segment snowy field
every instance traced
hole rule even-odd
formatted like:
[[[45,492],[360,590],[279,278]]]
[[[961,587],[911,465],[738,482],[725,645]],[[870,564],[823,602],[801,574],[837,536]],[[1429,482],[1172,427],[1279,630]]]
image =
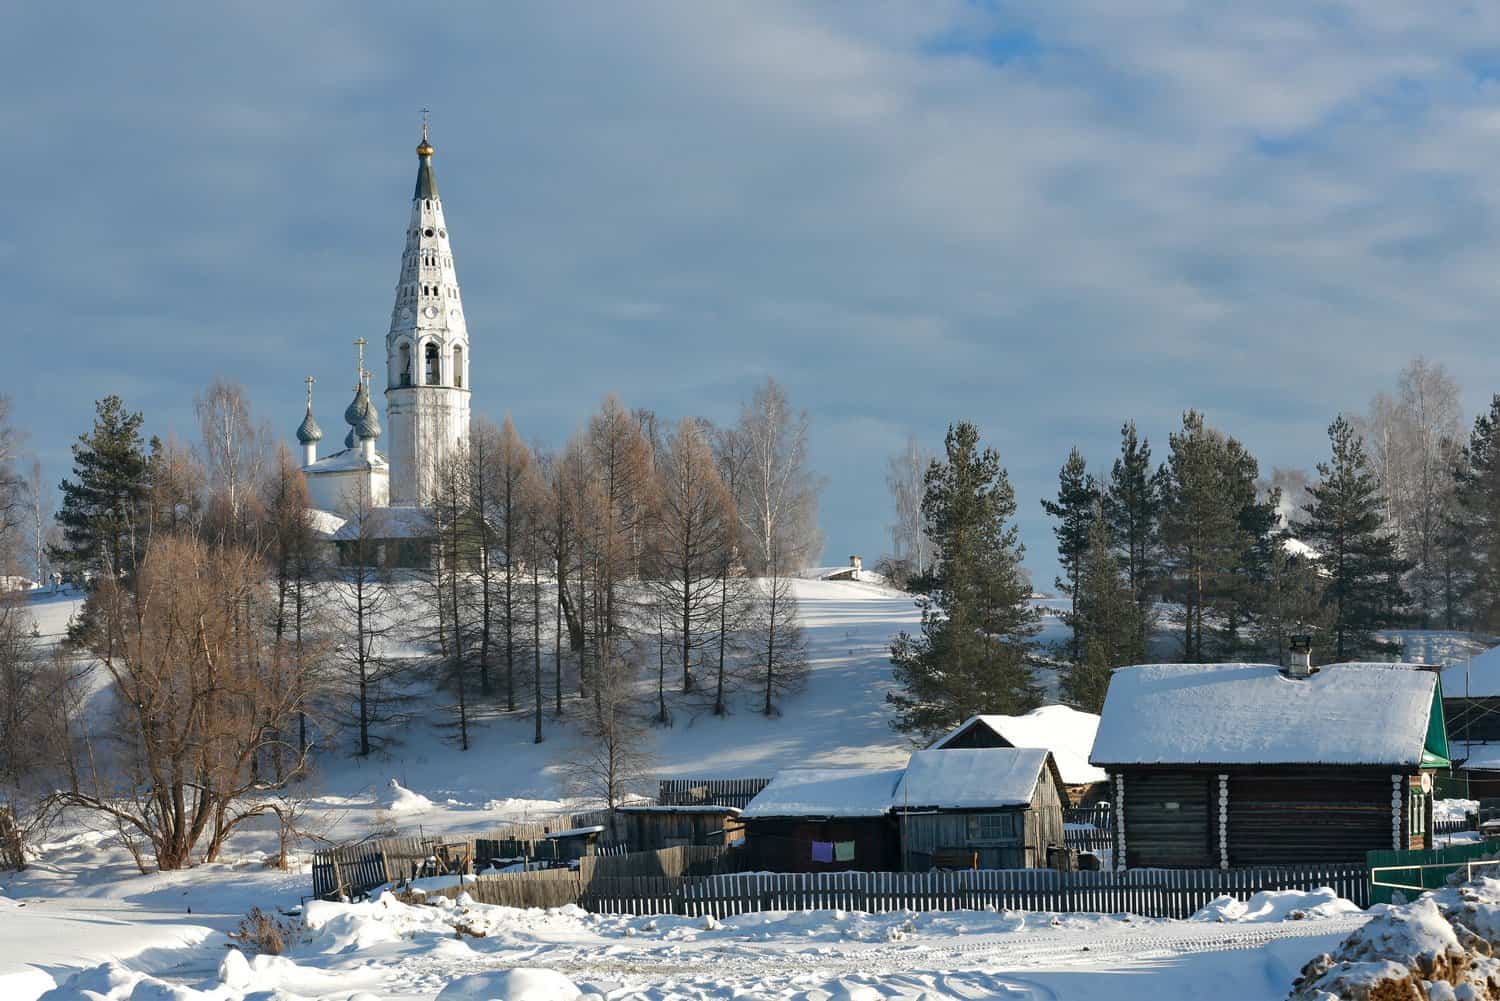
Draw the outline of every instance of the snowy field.
[[[35,999],[304,999],[405,999],[574,996],[543,991],[566,980],[585,993],[613,999],[702,998],[986,998],[1255,999],[1282,997],[1299,967],[1366,919],[1342,904],[1306,895],[1215,907],[1196,921],[1162,921],[1116,916],[962,912],[924,916],[829,912],[748,915],[723,921],[591,916],[575,909],[524,912],[490,907],[414,908],[392,902],[300,905],[311,884],[304,857],[290,874],[265,867],[274,842],[269,828],[245,830],[231,841],[228,861],[183,872],[140,875],[113,836],[74,817],[55,831],[38,864],[22,874],[0,876],[0,1001]],[[787,699],[782,717],[767,720],[742,703],[727,721],[679,709],[672,727],[653,731],[654,773],[664,776],[768,776],[788,765],[900,765],[912,748],[889,728],[884,696],[892,684],[886,650],[893,632],[917,627],[919,616],[909,597],[868,582],[798,581],[812,670],[806,693]],[[573,740],[566,727],[549,722],[546,743],[532,744],[530,717],[499,713],[478,725],[471,752],[459,754],[446,733],[423,721],[409,725],[391,753],[367,762],[326,756],[307,786],[316,830],[343,840],[379,830],[477,831],[515,820],[548,819],[582,805],[564,800],[558,764]],[[287,954],[243,962],[228,937],[251,906],[289,915]],[[40,596],[33,607],[44,642],[60,638],[77,600]],[[541,994],[500,990],[492,975],[515,966],[557,971],[526,981]],[[1043,640],[1066,636],[1056,617],[1048,617]]]

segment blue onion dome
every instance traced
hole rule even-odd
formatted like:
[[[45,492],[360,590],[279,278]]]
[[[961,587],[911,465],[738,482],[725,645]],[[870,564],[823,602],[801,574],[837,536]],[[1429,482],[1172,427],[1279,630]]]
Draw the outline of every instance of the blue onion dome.
[[[370,408],[369,396],[362,381],[357,387],[355,395],[353,399],[346,409],[344,416],[346,423],[352,426],[356,425]]]
[[[353,433],[361,439],[371,439],[378,438],[382,432],[381,426],[377,410],[373,405],[369,404],[367,398],[367,406],[364,414],[353,429]]]
[[[298,428],[296,433],[299,443],[306,445],[316,443],[322,439],[323,434],[309,407],[305,416]]]

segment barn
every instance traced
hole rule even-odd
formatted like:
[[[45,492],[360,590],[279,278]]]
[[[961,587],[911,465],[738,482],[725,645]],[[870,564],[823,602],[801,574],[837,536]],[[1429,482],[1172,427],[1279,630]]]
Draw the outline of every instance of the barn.
[[[1058,771],[1067,787],[1070,805],[1087,805],[1100,796],[1107,796],[1106,773],[1088,762],[1099,723],[1099,716],[1060,705],[1050,705],[1016,716],[987,714],[973,716],[931,744],[931,749],[992,748],[1044,748],[1051,751]]]
[[[739,817],[744,826],[746,851],[752,869],[781,872],[892,871],[899,865],[899,848],[892,812],[893,795],[904,770],[897,768],[870,769],[789,769],[781,772],[748,804]]]
[[[1430,776],[1450,766],[1439,675],[1410,665],[1350,663],[1310,670],[1257,664],[1144,665],[1114,671],[1090,762],[1111,774],[1116,830],[1115,867],[1200,867],[1363,861],[1367,850],[1425,848],[1431,826]]]
[[[1022,868],[1045,867],[1047,847],[1064,845],[1062,808],[1068,795],[1051,752],[1040,748],[987,747],[983,748],[929,749],[913,753],[894,795],[897,822],[907,871],[923,871],[933,868]]]
[[[612,823],[617,838],[630,846],[631,851],[651,851],[683,845],[698,846],[729,843],[738,839],[741,829],[739,808],[717,805],[677,805],[642,804],[616,807]]]

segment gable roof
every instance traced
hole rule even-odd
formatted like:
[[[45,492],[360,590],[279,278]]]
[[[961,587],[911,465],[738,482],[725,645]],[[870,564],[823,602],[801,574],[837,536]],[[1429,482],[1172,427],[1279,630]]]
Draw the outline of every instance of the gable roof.
[[[1050,752],[1043,748],[980,748],[928,749],[912,753],[905,772],[894,793],[894,801],[898,809],[980,809],[1030,804],[1040,779],[1057,782],[1056,772],[1050,765]]]
[[[973,716],[932,744],[931,749],[944,749],[958,737],[977,725],[986,727],[1013,747],[1044,748],[1051,751],[1063,781],[1073,786],[1105,781],[1107,776],[1104,771],[1090,764],[1089,757],[1099,724],[1100,716],[1060,705],[1048,705],[1019,716],[985,714]]]
[[[903,772],[901,768],[867,769],[834,768],[830,769],[789,769],[779,772],[765,788],[750,801],[741,813],[742,819],[781,817],[880,817],[890,812],[895,788]]]
[[[1447,765],[1447,744],[1443,730],[1440,683],[1436,673],[1401,664],[1350,663],[1325,666],[1305,680],[1286,677],[1277,666],[1260,664],[1150,665],[1119,668],[1113,672],[1090,762],[1096,765],[1157,764],[1296,764],[1438,766]]]

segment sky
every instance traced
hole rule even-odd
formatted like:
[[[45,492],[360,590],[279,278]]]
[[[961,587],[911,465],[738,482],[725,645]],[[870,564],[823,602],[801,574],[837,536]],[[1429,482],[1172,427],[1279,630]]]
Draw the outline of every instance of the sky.
[[[116,392],[159,434],[194,438],[193,395],[218,374],[244,384],[256,411],[292,444],[308,373],[318,378],[318,418],[341,433],[356,336],[383,345],[404,241],[421,107],[431,107],[432,143],[471,334],[474,412],[498,419],[510,412],[526,439],[559,445],[609,393],[664,416],[732,421],[757,382],[773,375],[811,416],[827,561],[889,551],[885,461],[911,434],[935,449],[951,421],[975,421],[1014,480],[1029,568],[1044,587],[1057,571],[1051,527],[1040,506],[1071,446],[1106,468],[1125,419],[1135,419],[1160,455],[1184,408],[1196,407],[1270,466],[1310,467],[1326,451],[1325,427],[1338,411],[1358,411],[1418,353],[1457,376],[1470,416],[1500,389],[1496,265],[1500,260],[1500,6],[1391,2],[1221,4],[1087,0],[1028,3],[549,3],[6,4],[1,12],[5,198],[0,203],[0,264],[9,292],[1,388],[51,482],[67,474],[70,442],[90,425],[94,399]]]

